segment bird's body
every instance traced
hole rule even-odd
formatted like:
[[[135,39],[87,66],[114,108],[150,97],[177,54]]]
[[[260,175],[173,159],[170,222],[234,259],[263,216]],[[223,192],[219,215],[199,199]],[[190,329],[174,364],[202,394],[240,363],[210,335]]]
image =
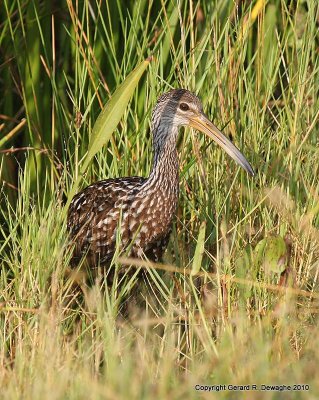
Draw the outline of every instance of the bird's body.
[[[151,172],[149,178],[132,177],[102,180],[89,186],[75,196],[70,205],[68,216],[68,229],[74,246],[72,263],[77,264],[83,257],[90,268],[100,265],[107,265],[113,257],[117,243],[133,257],[138,257],[145,255],[149,258],[156,261],[160,259],[167,245],[171,229],[171,225],[177,208],[179,188],[179,171],[176,144],[179,125],[190,125],[212,136],[212,132],[219,137],[212,137],[245,168],[252,174],[251,167],[241,154],[209,121],[203,113],[201,103],[195,95],[184,89],[176,89],[161,96],[153,112],[152,119],[154,158]]]

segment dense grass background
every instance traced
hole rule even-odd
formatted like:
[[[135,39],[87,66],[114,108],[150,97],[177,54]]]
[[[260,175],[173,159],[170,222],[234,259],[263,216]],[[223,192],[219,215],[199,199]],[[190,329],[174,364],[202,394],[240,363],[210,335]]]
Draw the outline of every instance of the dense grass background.
[[[43,399],[114,398],[240,398],[248,395],[240,392],[197,393],[194,384],[309,384],[309,392],[287,392],[285,398],[318,399],[319,383],[316,373],[319,364],[318,301],[319,207],[318,92],[319,9],[317,1],[239,1],[227,0],[199,1],[39,1],[4,0],[0,13],[1,78],[0,121],[1,225],[0,240],[1,266],[0,289],[0,374],[1,398]],[[256,170],[257,176],[252,180],[214,145],[210,145],[202,135],[187,129],[180,136],[181,195],[177,218],[164,265],[150,266],[142,282],[134,276],[123,285],[105,289],[102,278],[85,291],[84,297],[73,287],[74,276],[67,273],[69,257],[63,203],[78,176],[94,123],[103,105],[128,74],[149,55],[154,56],[108,145],[99,152],[83,177],[81,186],[105,177],[149,174],[152,158],[149,116],[158,95],[170,88],[185,87],[199,94],[207,114],[241,148]],[[267,271],[266,262],[257,262],[253,248],[261,239],[270,237],[285,238],[286,274]],[[249,399],[278,398],[278,393],[250,392]]]

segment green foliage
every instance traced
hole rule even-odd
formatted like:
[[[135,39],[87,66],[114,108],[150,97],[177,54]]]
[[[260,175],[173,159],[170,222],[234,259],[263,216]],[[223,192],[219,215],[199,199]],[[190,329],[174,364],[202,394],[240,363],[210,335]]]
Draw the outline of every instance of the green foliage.
[[[196,384],[309,383],[310,391],[290,393],[290,398],[316,398],[319,388],[314,372],[319,362],[318,340],[319,170],[318,134],[319,100],[318,28],[319,8],[316,0],[294,1],[279,0],[235,2],[231,0],[175,1],[57,1],[53,2],[5,0],[0,10],[1,83],[0,112],[1,143],[0,158],[1,193],[0,206],[0,367],[1,398],[196,398],[202,395],[193,389]],[[78,183],[80,188],[96,180],[110,177],[148,174],[153,159],[149,127],[150,113],[159,94],[173,87],[185,87],[199,94],[206,113],[242,150],[258,174],[253,180],[219,149],[200,134],[187,129],[181,133],[178,143],[181,175],[179,209],[164,265],[149,266],[145,275],[117,274],[113,287],[107,288],[103,278],[96,277],[89,289],[82,284],[81,271],[69,271],[69,245],[65,230],[64,198],[70,198]],[[114,105],[113,122],[106,131],[95,124],[105,104]],[[141,69],[123,99],[116,96],[117,90],[136,67]],[[210,392],[209,398],[242,398],[246,393]],[[290,258],[278,266],[278,261],[287,250],[282,238],[287,234],[290,238]],[[286,283],[281,275],[283,265],[290,271]],[[142,76],[146,59],[152,55],[153,59]],[[250,398],[261,398],[264,393],[250,392]],[[273,273],[264,275],[265,263]]]
[[[256,246],[255,251],[255,259],[258,266],[262,266],[265,272],[270,273],[282,273],[287,268],[288,260],[288,250],[284,239],[280,236],[276,236],[262,239]]]

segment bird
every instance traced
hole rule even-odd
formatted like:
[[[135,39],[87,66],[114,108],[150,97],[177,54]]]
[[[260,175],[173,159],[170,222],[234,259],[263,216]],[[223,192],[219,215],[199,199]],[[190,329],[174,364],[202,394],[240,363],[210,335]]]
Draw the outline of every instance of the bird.
[[[253,177],[254,172],[249,162],[239,150],[208,118],[204,113],[201,101],[195,94],[185,89],[178,88],[170,90],[160,96],[153,110],[151,120],[151,129],[153,137],[153,161],[151,171],[148,177],[141,177],[135,176],[106,179],[93,183],[74,196],[70,204],[67,217],[67,227],[73,248],[71,260],[71,265],[77,265],[83,261],[90,269],[110,265],[118,245],[130,257],[138,258],[146,256],[150,260],[156,262],[161,260],[164,252],[167,247],[175,214],[177,210],[179,191],[179,166],[177,150],[177,139],[180,126],[189,126],[205,134],[219,145],[242,167]]]

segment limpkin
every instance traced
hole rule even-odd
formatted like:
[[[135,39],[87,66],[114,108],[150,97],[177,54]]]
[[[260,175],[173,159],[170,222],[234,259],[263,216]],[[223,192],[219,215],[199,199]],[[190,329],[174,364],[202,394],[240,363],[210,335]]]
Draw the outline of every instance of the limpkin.
[[[152,114],[151,125],[153,136],[153,164],[149,178],[133,176],[99,181],[87,187],[73,198],[69,208],[67,224],[70,237],[74,245],[72,260],[73,265],[77,263],[83,258],[90,268],[100,265],[107,265],[114,255],[117,240],[122,249],[126,249],[131,257],[140,257],[144,255],[154,261],[159,260],[167,246],[173,220],[177,207],[179,191],[179,168],[176,144],[179,126],[190,126],[206,134],[216,142],[240,165],[250,174],[254,175],[253,169],[239,150],[212,124],[204,113],[200,100],[196,95],[184,89],[176,89],[163,94],[158,100]]]

